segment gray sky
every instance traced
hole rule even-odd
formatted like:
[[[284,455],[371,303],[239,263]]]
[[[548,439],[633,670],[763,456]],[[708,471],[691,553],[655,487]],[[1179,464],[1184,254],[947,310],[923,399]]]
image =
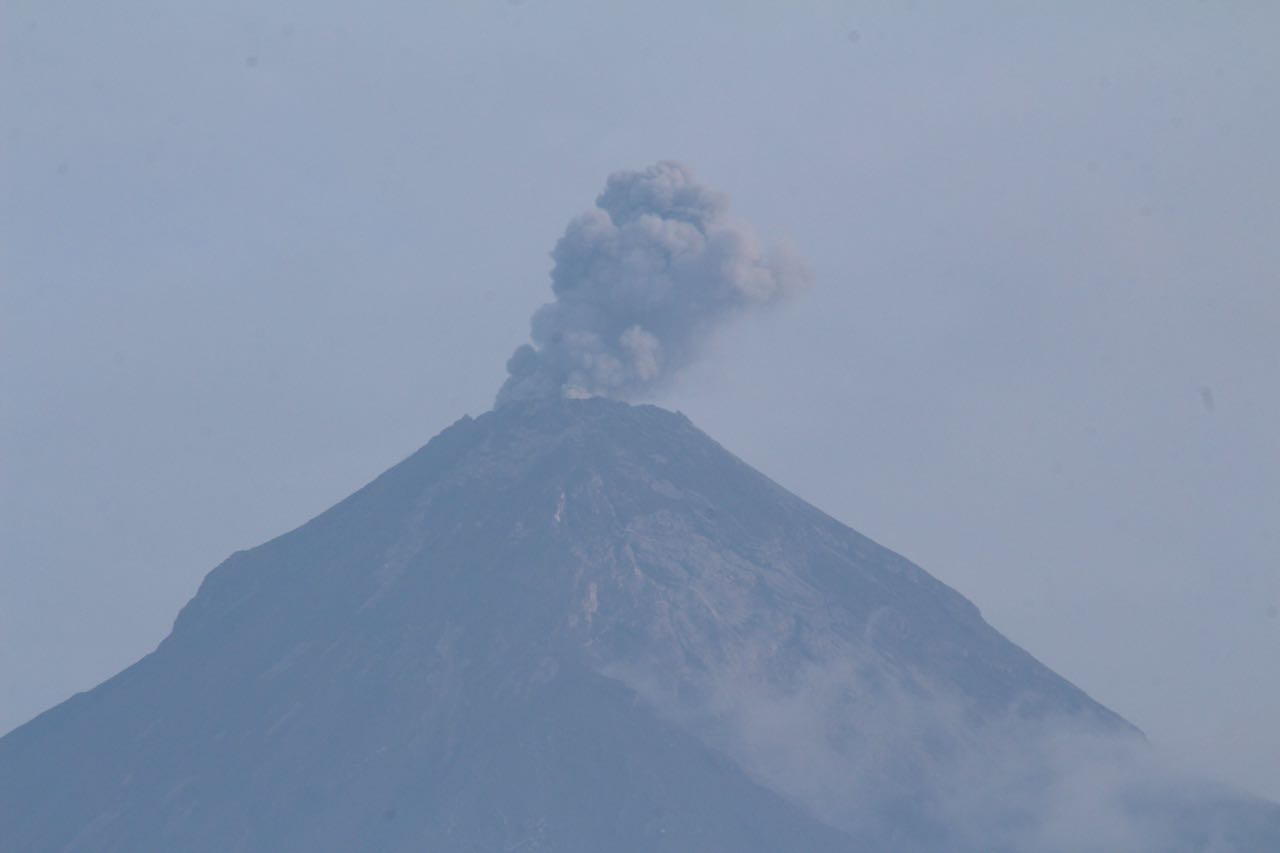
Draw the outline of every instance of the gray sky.
[[[998,628],[1179,755],[1211,772],[1280,799],[1280,321],[1280,6],[1267,2],[1039,4],[823,3],[371,3],[328,3],[112,4],[10,0],[0,26],[0,731],[103,679],[154,647],[205,573],[227,555],[305,521],[407,454],[460,415],[487,410],[534,309],[548,298],[549,251],[570,218],[588,208],[609,173],[674,157],[732,197],[734,212],[766,235],[788,236],[813,269],[813,289],[784,309],[739,322],[660,404],[680,408],[731,450],[843,521],[903,553],[974,600]]]

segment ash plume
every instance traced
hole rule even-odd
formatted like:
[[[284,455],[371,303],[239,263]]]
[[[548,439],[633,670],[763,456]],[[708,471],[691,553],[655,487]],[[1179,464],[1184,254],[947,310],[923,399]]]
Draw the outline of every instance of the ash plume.
[[[688,167],[666,160],[643,170],[612,173],[592,209],[572,220],[553,250],[552,288],[555,298],[533,314],[530,344],[520,346],[507,362],[508,377],[498,394],[497,405],[526,398],[605,396],[629,401],[650,394],[695,359],[718,327],[745,308],[773,304],[803,286],[807,278],[802,264],[782,246],[762,247],[750,230],[728,218],[728,197],[697,182]]]

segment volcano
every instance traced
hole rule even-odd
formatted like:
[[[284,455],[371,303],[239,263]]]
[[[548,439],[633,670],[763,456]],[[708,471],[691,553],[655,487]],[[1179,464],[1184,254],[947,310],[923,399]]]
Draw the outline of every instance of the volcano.
[[[292,532],[231,557],[209,574],[157,650],[97,688],[75,696],[0,739],[0,851],[443,851],[1280,850],[1280,808],[1167,770],[1137,730],[1002,636],[955,590],[772,483],[674,412],[595,398],[519,401],[456,423],[363,489]]]

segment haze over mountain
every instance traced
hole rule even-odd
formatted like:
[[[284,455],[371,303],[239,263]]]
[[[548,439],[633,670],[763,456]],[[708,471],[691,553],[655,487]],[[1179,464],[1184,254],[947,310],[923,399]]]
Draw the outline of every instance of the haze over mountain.
[[[917,567],[806,504],[735,458],[677,413],[598,399],[518,401],[458,422],[366,487],[295,531],[233,556],[211,572],[157,650],[117,676],[0,739],[0,850],[809,850],[1263,850],[1280,844],[1280,808],[1178,777],[1158,764],[1135,729],[999,635],[967,600]]]
[[[668,162],[611,176],[592,210],[572,221],[553,252],[552,300],[533,315],[531,342],[514,352],[494,411],[458,422],[364,488],[296,530],[230,558],[210,573],[158,649],[125,671],[0,738],[0,851],[140,851],[552,850],[557,851],[1252,851],[1280,848],[1280,807],[1187,777],[1161,762],[1135,728],[996,632],[969,601],[913,564],[805,503],[731,455],[679,414],[623,401],[649,396],[696,358],[721,326],[747,308],[772,305],[805,283],[804,267],[783,247],[761,248],[746,227],[730,219],[726,197],[698,183],[684,165]]]
[[[1280,396],[1273,392],[1280,361],[1280,169],[1278,4],[1158,3],[1049,5],[566,3],[371,4],[360,9],[302,2],[162,6],[135,0],[92,6],[13,0],[1,25],[0,223],[0,736],[153,651],[208,571],[229,554],[300,525],[389,467],[463,414],[486,411],[546,289],[549,251],[572,213],[589,210],[610,171],[672,155],[693,165],[763,237],[790,235],[813,268],[813,289],[728,331],[703,364],[648,401],[685,411],[701,428],[788,489],[911,559],[980,605],[988,622],[1194,767],[1280,802],[1280,655]]]

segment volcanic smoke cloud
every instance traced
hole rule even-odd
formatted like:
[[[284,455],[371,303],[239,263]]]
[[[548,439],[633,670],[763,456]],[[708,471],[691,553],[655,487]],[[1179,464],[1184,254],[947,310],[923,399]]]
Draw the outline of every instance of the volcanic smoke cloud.
[[[717,327],[746,307],[772,304],[800,288],[807,281],[801,263],[781,247],[762,250],[749,230],[727,219],[728,197],[698,183],[686,166],[667,160],[641,171],[621,171],[610,176],[593,209],[572,220],[553,251],[552,287],[556,300],[542,306],[532,317],[532,343],[520,346],[507,362],[509,376],[498,394],[497,405],[528,398],[604,396],[628,400],[648,395],[694,359]]]

